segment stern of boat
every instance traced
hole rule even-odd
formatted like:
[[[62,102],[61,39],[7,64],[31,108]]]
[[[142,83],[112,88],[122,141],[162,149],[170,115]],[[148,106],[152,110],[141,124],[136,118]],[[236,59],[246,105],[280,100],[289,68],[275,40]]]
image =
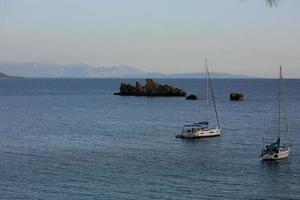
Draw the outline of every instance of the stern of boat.
[[[288,147],[284,148],[280,148],[279,152],[264,152],[264,149],[262,152],[261,156],[262,160],[278,160],[286,158],[288,158],[290,150],[290,148]]]

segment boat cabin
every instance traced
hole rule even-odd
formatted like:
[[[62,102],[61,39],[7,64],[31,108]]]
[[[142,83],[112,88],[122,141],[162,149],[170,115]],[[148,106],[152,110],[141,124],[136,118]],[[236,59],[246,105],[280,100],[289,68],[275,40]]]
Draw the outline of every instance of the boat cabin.
[[[193,133],[204,130],[208,130],[208,122],[199,122],[197,123],[190,124],[188,125],[184,125],[184,127],[182,129],[182,133]]]

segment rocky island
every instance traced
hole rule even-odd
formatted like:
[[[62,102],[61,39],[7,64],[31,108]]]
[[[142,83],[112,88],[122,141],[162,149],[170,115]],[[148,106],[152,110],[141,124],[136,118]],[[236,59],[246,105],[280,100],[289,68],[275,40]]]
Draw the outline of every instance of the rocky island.
[[[183,90],[170,85],[165,84],[163,85],[158,83],[151,79],[146,79],[146,84],[143,86],[140,82],[136,82],[136,85],[134,86],[130,84],[122,83],[120,87],[120,92],[114,93],[114,95],[131,96],[180,96],[184,97],[187,93]]]
[[[188,96],[185,98],[188,100],[197,100],[198,98],[196,95],[192,94]]]
[[[244,95],[241,93],[231,93],[230,96],[230,100],[233,101],[242,101],[244,99]]]

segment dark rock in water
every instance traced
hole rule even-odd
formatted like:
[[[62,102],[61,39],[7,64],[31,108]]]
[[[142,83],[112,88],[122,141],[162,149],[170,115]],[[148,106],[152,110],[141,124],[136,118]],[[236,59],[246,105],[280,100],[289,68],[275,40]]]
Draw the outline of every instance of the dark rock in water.
[[[198,99],[197,96],[192,94],[192,95],[187,96],[186,99],[189,100],[197,100]]]
[[[136,82],[136,88],[135,86],[136,90],[136,95],[138,95],[138,96],[143,94],[143,88],[141,84],[142,83]]]
[[[244,99],[244,95],[241,93],[231,93],[230,96],[230,100],[233,101],[242,101]]]
[[[160,84],[151,79],[146,79],[146,83],[144,87],[141,83],[137,82],[136,83],[135,87],[130,84],[122,83],[120,87],[120,92],[116,93],[114,93],[115,95],[132,96],[186,96],[186,92],[183,90],[172,86],[167,84],[163,85]]]

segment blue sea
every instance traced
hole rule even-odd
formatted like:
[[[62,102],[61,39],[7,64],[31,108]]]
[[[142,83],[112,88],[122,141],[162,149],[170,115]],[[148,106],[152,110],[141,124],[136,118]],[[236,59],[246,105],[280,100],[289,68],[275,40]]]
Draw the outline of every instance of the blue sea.
[[[114,96],[113,93],[118,91],[121,82],[136,83],[134,79],[12,79],[10,80],[0,80],[0,199],[71,199],[176,199],[180,200],[207,199],[300,199],[300,103],[300,80],[285,80],[285,94],[291,135],[292,147],[290,158],[279,162],[261,162],[259,156],[264,137],[275,140],[277,133],[276,115],[277,109],[276,98],[278,86],[277,80],[267,79],[212,79],[222,133],[220,137],[192,140],[183,140],[174,138],[184,124],[203,120],[205,111],[204,80],[196,79],[161,79],[157,82],[171,84],[193,94],[197,94],[200,99],[196,101],[188,101],[181,97],[134,97]],[[244,92],[245,100],[240,102],[229,101],[229,93]],[[211,114],[209,119],[213,122],[215,117]]]

